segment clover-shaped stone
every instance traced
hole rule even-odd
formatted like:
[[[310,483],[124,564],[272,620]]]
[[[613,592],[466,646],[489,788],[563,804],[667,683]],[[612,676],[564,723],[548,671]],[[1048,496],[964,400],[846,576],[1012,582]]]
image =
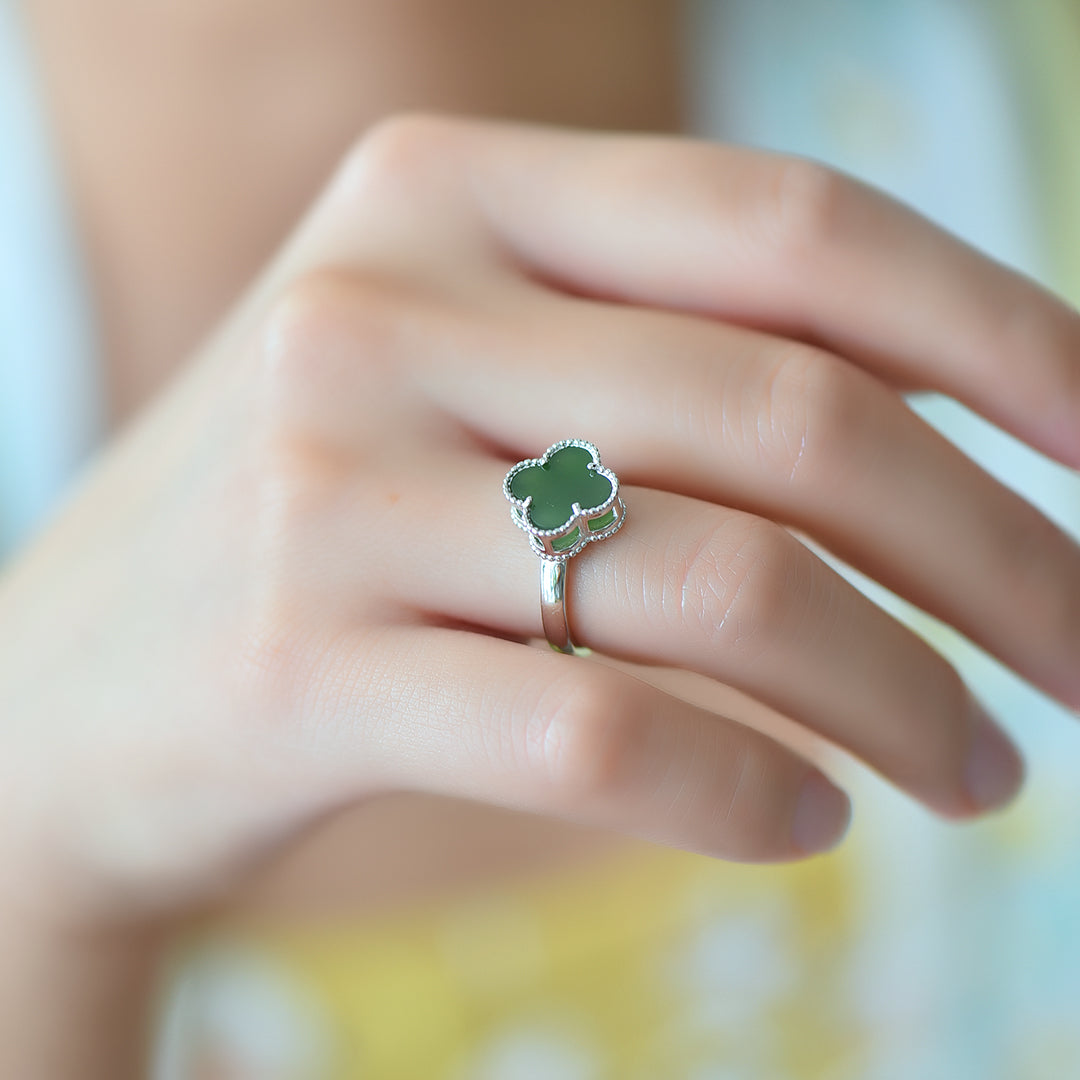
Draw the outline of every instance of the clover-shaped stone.
[[[586,543],[609,536],[621,525],[624,508],[618,496],[618,481],[614,473],[602,466],[597,448],[587,441],[571,439],[556,444],[548,449],[541,458],[523,461],[510,470],[504,482],[504,492],[511,503],[514,521],[530,535],[533,549],[546,558],[566,558],[578,552]]]

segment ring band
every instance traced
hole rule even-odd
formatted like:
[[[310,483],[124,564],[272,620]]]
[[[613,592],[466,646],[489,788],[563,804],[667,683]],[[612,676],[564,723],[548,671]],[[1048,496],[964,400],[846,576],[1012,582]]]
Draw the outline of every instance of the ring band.
[[[565,586],[568,568],[568,560],[542,560],[541,565],[541,576],[540,595],[542,623],[546,639],[552,648],[562,653],[573,654],[582,651],[573,643],[569,629],[569,622],[566,607]]]
[[[541,559],[540,599],[542,623],[546,639],[554,650],[570,654],[588,652],[574,644],[568,625],[566,590],[569,559],[583,550],[587,544],[612,536],[624,523],[626,508],[619,494],[619,482],[616,474],[602,465],[598,449],[590,441],[569,438],[553,445],[539,458],[527,459],[514,465],[504,478],[503,493],[510,503],[512,521],[529,535],[531,548]]]

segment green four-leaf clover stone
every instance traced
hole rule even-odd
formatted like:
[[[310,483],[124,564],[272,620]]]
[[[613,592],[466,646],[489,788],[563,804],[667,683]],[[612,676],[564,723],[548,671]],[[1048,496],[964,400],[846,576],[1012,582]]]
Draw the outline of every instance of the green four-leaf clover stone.
[[[529,534],[534,551],[548,559],[565,559],[581,550],[586,543],[612,535],[622,524],[625,509],[618,495],[618,480],[614,473],[602,466],[597,448],[584,440],[570,439],[551,446],[540,458],[520,462],[508,473],[504,482],[504,493],[511,503],[511,513],[516,524]]]

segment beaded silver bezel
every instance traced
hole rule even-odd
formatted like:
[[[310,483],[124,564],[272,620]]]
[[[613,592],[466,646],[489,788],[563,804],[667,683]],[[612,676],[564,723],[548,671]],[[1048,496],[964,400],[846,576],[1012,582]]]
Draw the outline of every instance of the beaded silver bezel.
[[[511,517],[515,524],[528,534],[533,551],[541,558],[551,561],[565,561],[583,550],[588,544],[611,537],[622,526],[626,511],[625,505],[619,495],[619,481],[615,473],[602,465],[599,452],[595,445],[585,440],[570,438],[553,444],[540,457],[521,461],[514,465],[505,476],[503,487],[504,494],[511,505]],[[573,503],[571,515],[565,524],[555,529],[539,529],[528,521],[528,511],[532,496],[521,501],[511,493],[510,484],[516,474],[527,468],[544,465],[556,452],[569,447],[576,447],[588,451],[593,460],[585,467],[602,475],[611,483],[611,495],[600,505],[583,509],[578,503]],[[600,531],[590,532],[589,523],[603,517],[614,508],[615,516],[611,524]],[[579,541],[565,550],[556,550],[553,545],[571,534],[575,528],[579,529]]]

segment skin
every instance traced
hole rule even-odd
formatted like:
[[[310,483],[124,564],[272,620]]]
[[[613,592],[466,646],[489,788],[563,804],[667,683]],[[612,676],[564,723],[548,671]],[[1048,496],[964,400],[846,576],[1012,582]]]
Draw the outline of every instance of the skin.
[[[128,0],[29,0],[38,56],[88,255],[105,346],[103,360],[114,424],[120,427],[153,400],[268,260],[359,134],[381,115],[429,102],[460,113],[481,113],[606,129],[675,130],[682,120],[679,7],[664,0],[598,0],[515,4],[511,18],[502,0],[273,0],[269,3],[133,4]],[[263,867],[231,905],[233,918],[347,913],[352,918],[484,880],[565,863],[623,842],[608,834],[431,796],[398,794],[340,815]],[[241,42],[245,63],[235,63]]]
[[[849,751],[942,816],[967,819],[1006,803],[1021,783],[1022,763],[943,658],[855,591],[781,526],[796,525],[964,632],[1049,693],[1080,708],[1079,550],[1065,534],[965,459],[905,408],[897,386],[947,391],[1066,465],[1080,466],[1080,319],[1071,309],[872,191],[805,162],[663,137],[612,136],[412,114],[379,124],[359,141],[310,214],[216,336],[110,449],[52,527],[0,580],[0,713],[4,718],[4,900],[18,948],[2,977],[5,1075],[137,1076],[138,1043],[126,1012],[152,980],[154,957],[178,925],[238,886],[256,866],[329,815],[392,790],[450,795],[600,827],[726,859],[791,860],[834,846],[848,825],[848,800],[806,757],[734,716],[672,694],[644,663],[692,669],[705,686],[727,685]],[[619,474],[630,513],[625,529],[576,560],[573,636],[615,660],[597,663],[526,644],[540,633],[535,560],[496,493],[508,465],[571,433],[588,434]],[[46,1031],[33,1018],[54,983],[61,988]],[[458,538],[485,536],[483,561]]]
[[[127,0],[28,0],[23,4],[88,264],[104,347],[102,359],[114,424],[119,429],[153,401],[264,265],[361,133],[380,116],[419,105],[606,129],[675,130],[682,121],[679,7],[664,0],[598,0],[515,4],[511,18],[502,0],[221,0],[210,3],[138,5]],[[351,919],[513,873],[535,872],[630,842],[608,833],[433,795],[396,792],[333,815],[287,845],[214,903],[218,918],[285,917],[346,913]],[[138,1022],[150,1002],[156,954],[173,935],[106,936],[110,947],[81,951],[53,928],[24,933],[28,912],[20,909],[5,933],[4,1047],[21,1061],[10,1069],[36,1075],[65,1075],[63,1064],[44,1065],[48,1050],[69,1052],[80,1078],[96,1068],[111,1078],[122,1075],[121,1055],[140,1076]],[[68,1034],[60,1043],[53,1037],[60,1023]]]

